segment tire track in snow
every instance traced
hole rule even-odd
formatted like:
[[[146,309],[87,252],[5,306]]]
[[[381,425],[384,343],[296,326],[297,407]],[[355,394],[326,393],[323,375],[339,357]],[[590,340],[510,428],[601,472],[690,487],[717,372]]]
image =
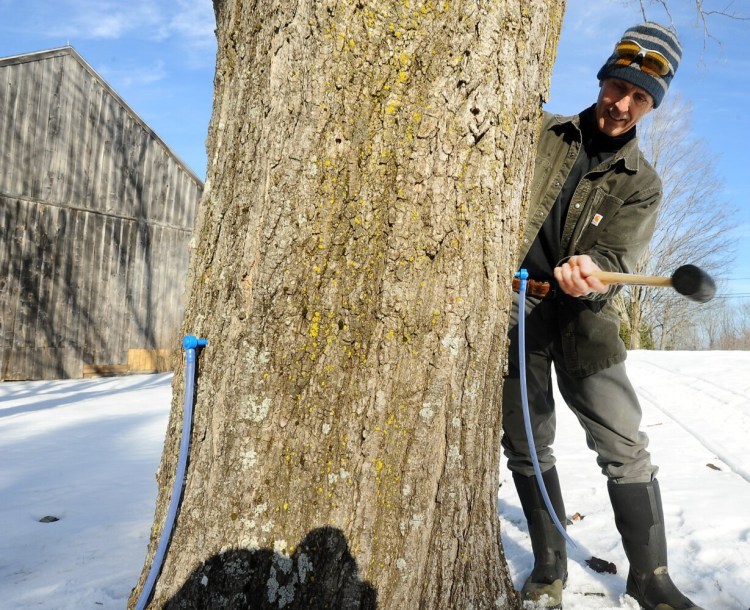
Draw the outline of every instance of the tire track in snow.
[[[650,360],[644,359],[627,364],[633,370],[645,371],[647,367],[660,369],[658,380],[668,379],[667,387],[688,387],[693,392],[700,395],[689,405],[677,405],[673,408],[665,407],[670,401],[656,392],[647,384],[642,383],[642,379],[651,379],[649,375],[639,374],[634,383],[639,398],[646,401],[658,411],[672,420],[695,439],[708,451],[712,453],[723,462],[735,473],[750,484],[750,468],[743,464],[741,458],[719,440],[721,435],[715,422],[702,414],[712,412],[711,405],[719,403],[724,411],[728,409],[739,412],[741,405],[735,403],[747,400],[747,396],[707,379],[687,376]],[[691,409],[694,414],[681,418],[680,410]],[[734,397],[734,401],[726,402],[730,396]],[[672,404],[680,396],[671,398]],[[698,408],[702,413],[695,417]],[[731,425],[726,420],[723,425]],[[699,422],[705,424],[698,427]]]

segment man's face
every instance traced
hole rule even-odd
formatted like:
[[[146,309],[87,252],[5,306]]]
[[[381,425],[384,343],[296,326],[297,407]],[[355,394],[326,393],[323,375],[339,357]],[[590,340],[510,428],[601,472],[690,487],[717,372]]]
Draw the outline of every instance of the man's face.
[[[601,82],[599,95],[596,106],[596,119],[598,128],[605,134],[611,137],[620,136],[628,131],[644,116],[653,109],[653,99],[645,90],[621,79],[609,78]]]

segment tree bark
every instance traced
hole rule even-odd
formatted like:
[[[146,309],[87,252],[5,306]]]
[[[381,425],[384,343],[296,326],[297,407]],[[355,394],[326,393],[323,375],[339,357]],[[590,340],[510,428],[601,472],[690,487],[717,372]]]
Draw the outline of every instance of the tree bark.
[[[564,7],[563,0],[355,0],[277,1],[215,0],[218,46],[213,115],[208,138],[209,172],[195,232],[187,292],[186,331],[209,339],[200,359],[190,461],[182,505],[150,608],[518,608],[500,543],[497,502],[501,423],[500,402],[511,279],[541,103],[546,94]],[[175,374],[173,409],[158,479],[160,489],[148,558],[131,604],[143,585],[165,517],[177,458],[184,370]]]

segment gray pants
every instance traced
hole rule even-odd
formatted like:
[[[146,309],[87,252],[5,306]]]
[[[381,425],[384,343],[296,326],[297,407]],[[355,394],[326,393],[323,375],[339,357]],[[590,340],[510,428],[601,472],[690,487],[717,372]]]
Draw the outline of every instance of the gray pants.
[[[598,465],[609,479],[618,483],[650,482],[659,470],[651,464],[647,435],[639,430],[642,416],[640,404],[626,373],[624,364],[619,364],[585,377],[578,377],[567,374],[562,366],[555,366],[556,381],[562,397],[584,428],[588,447],[596,452]],[[542,473],[556,464],[552,448],[556,426],[552,379],[552,362],[563,362],[556,316],[556,302],[526,297],[526,370],[529,407],[536,450]],[[505,378],[503,396],[503,446],[510,471],[526,476],[534,474],[523,421],[518,362],[518,300],[515,294],[510,323],[509,376]]]

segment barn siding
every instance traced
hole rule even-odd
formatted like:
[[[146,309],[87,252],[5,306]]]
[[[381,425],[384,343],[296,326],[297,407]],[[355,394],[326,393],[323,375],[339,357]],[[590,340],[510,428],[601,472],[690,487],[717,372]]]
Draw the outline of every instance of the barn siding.
[[[0,174],[0,380],[80,377],[90,370],[127,368],[129,350],[163,350],[177,347],[182,317],[183,280],[188,265],[188,246],[202,184],[71,47],[13,58],[0,59],[0,159],[5,166]],[[150,361],[145,352],[138,351],[137,362]],[[164,362],[163,352],[152,361]]]
[[[165,349],[177,345],[182,312],[182,284],[175,281],[174,269],[186,268],[187,241],[191,232],[87,211],[62,208],[39,202],[0,197],[1,217],[0,230],[8,236],[6,227],[15,226],[15,238],[4,240],[0,268],[0,303],[2,315],[2,362],[0,373],[2,380],[82,376],[84,365],[126,365],[130,349]],[[78,353],[78,362],[73,366],[67,349]]]

